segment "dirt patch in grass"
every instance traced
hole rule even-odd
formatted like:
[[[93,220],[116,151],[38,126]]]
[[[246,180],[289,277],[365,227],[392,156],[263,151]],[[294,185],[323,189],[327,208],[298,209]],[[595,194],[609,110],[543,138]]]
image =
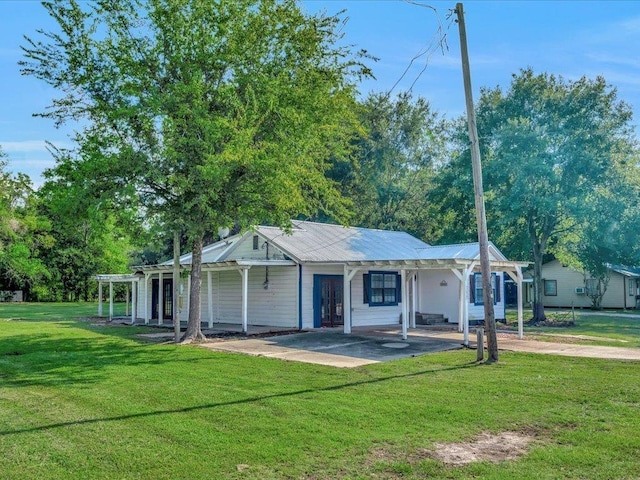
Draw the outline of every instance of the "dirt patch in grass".
[[[449,466],[461,466],[471,463],[484,461],[497,463],[514,460],[526,454],[531,443],[536,439],[537,435],[534,430],[517,432],[512,430],[496,434],[484,432],[467,442],[451,443],[434,443],[433,448],[420,448],[412,452],[400,452],[394,449],[382,447],[372,450],[369,455],[368,466],[380,462],[390,463],[405,462],[413,464],[425,459],[433,459],[438,460]]]
[[[448,465],[459,466],[475,462],[485,461],[496,463],[513,460],[527,453],[529,445],[536,438],[532,433],[524,432],[511,432],[507,431],[498,434],[482,433],[472,440],[467,442],[453,443],[434,443],[435,449],[432,453],[435,458]]]

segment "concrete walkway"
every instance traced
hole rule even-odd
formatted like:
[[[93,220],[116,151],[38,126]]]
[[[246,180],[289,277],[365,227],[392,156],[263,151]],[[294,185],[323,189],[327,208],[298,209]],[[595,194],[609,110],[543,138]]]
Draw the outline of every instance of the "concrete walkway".
[[[199,345],[213,350],[277,358],[286,360],[348,368],[453,349],[463,348],[458,339],[440,338],[412,334],[405,342],[394,330],[369,329],[345,335],[340,329],[322,329],[322,330],[263,338],[254,338],[226,341],[213,341]]]
[[[510,334],[498,333],[498,344],[499,350],[577,357],[630,360],[635,360],[640,361],[640,348],[583,345],[570,343],[549,342],[541,340],[519,340],[515,334]],[[462,341],[462,334],[455,332],[431,332],[435,337]],[[469,337],[475,340],[469,343],[471,347],[476,348],[475,333]],[[571,338],[570,334],[564,336]],[[581,335],[583,340],[585,335]]]
[[[238,353],[275,358],[286,360],[348,368],[453,349],[462,348],[463,337],[461,333],[449,330],[443,331],[426,328],[410,329],[407,341],[402,341],[400,337],[400,329],[393,327],[360,329],[349,336],[334,329],[263,338],[253,338],[238,340],[209,342],[201,345],[212,350]],[[539,340],[518,340],[515,334],[506,334],[500,333],[498,342],[500,350],[577,357],[629,360],[640,361],[640,349],[619,347],[580,345],[569,343],[548,342]],[[469,347],[475,348],[474,340]],[[475,340],[475,334],[471,336]]]

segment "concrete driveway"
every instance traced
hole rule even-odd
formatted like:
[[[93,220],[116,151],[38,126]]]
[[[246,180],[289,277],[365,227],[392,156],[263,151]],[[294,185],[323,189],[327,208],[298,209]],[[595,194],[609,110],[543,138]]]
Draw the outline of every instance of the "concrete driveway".
[[[236,340],[207,342],[199,345],[214,350],[277,358],[286,360],[348,368],[442,351],[463,348],[459,339],[439,338],[427,336],[410,334],[407,340],[403,341],[397,329],[365,329],[346,335],[339,329],[323,329],[323,330],[261,338],[251,338]]]
[[[270,337],[208,342],[200,345],[213,350],[279,358],[287,360],[341,367],[353,367],[442,351],[462,348],[463,335],[453,330],[445,330],[425,328],[410,329],[408,339],[403,342],[398,326],[359,328],[349,335],[345,335],[341,329],[328,329]],[[584,345],[572,343],[562,343],[528,339],[520,340],[513,334],[499,334],[499,350],[578,357],[630,360],[640,361],[640,349],[636,348]],[[470,338],[470,347],[475,349],[475,332]]]

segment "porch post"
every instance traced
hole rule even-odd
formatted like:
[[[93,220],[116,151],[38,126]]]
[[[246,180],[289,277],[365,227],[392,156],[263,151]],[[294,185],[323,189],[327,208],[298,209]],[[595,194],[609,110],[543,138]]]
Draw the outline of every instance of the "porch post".
[[[244,333],[247,333],[248,327],[248,269],[241,269],[242,283],[242,329]]]
[[[109,283],[109,320],[111,321],[113,317],[113,306],[114,308],[113,301],[113,284],[110,280]]]
[[[462,327],[463,335],[463,345],[469,347],[469,303],[470,299],[467,299],[469,288],[469,278],[472,267],[464,271],[464,311]]]
[[[405,340],[407,339],[408,315],[407,295],[406,280],[406,270],[401,268],[400,272],[402,289],[401,293],[402,309],[402,339]]]
[[[149,286],[149,280],[150,274],[146,273],[145,272],[144,283],[144,323],[147,324],[149,323],[149,299],[148,295],[149,291],[148,284]]]
[[[451,267],[451,272],[455,275],[459,282],[458,315],[458,331],[460,332],[462,328],[464,316],[465,294],[465,269],[459,270]]]
[[[126,284],[126,288],[125,303],[125,316],[128,316],[129,314],[129,294],[130,294],[129,290],[129,286],[130,285]]]
[[[186,308],[187,314],[187,318],[188,318],[190,310],[190,302],[191,282],[191,275],[189,274],[187,278],[187,293],[186,304],[187,310]]]
[[[344,334],[351,334],[352,330],[351,300],[351,279],[349,275],[350,273],[346,263],[343,268],[343,303],[342,308],[343,312],[343,330]]]
[[[360,270],[357,268],[351,269],[351,271],[345,263],[343,270],[343,328],[344,333],[348,334],[352,333],[352,319],[351,296],[351,282],[355,275]]]
[[[464,274],[464,269],[463,272],[459,277],[459,301],[458,324],[458,331],[462,327],[464,320],[465,314],[466,282]]]
[[[411,310],[410,314],[411,328],[416,329],[416,293],[417,275],[417,271],[412,273],[408,282],[411,287],[411,307],[410,305]]]
[[[98,288],[98,316],[102,318],[103,312],[103,308],[102,299],[103,295],[102,288],[102,281],[99,281]]]
[[[467,298],[469,290],[469,278],[474,269],[477,262],[473,261],[464,272],[464,304],[463,339],[463,344],[468,347],[469,345],[469,306],[470,298]]]
[[[131,315],[131,323],[134,324],[137,318],[137,294],[138,280],[136,279],[137,280],[132,280],[131,287],[132,302]]]
[[[164,291],[163,286],[163,272],[159,272],[158,293],[158,302],[157,309],[158,321],[158,325],[163,325],[163,320],[164,300],[163,295]]]
[[[208,311],[208,326],[210,329],[213,328],[213,303],[212,280],[212,273],[209,269],[207,272],[207,289]]]
[[[518,338],[523,339],[523,283],[523,279],[522,270],[520,266],[516,266],[517,284],[517,299],[518,331]]]

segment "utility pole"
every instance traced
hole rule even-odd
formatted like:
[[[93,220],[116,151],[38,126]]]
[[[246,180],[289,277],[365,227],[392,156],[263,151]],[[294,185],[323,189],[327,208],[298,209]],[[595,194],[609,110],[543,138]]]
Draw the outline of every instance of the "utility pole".
[[[455,10],[459,27],[463,74],[469,135],[472,161],[475,203],[481,267],[483,291],[484,313],[488,352],[488,362],[498,361],[498,350],[494,309],[494,305],[491,270],[490,266],[484,197],[483,190],[481,161],[471,84],[471,79],[463,7],[462,3],[457,3]]]

